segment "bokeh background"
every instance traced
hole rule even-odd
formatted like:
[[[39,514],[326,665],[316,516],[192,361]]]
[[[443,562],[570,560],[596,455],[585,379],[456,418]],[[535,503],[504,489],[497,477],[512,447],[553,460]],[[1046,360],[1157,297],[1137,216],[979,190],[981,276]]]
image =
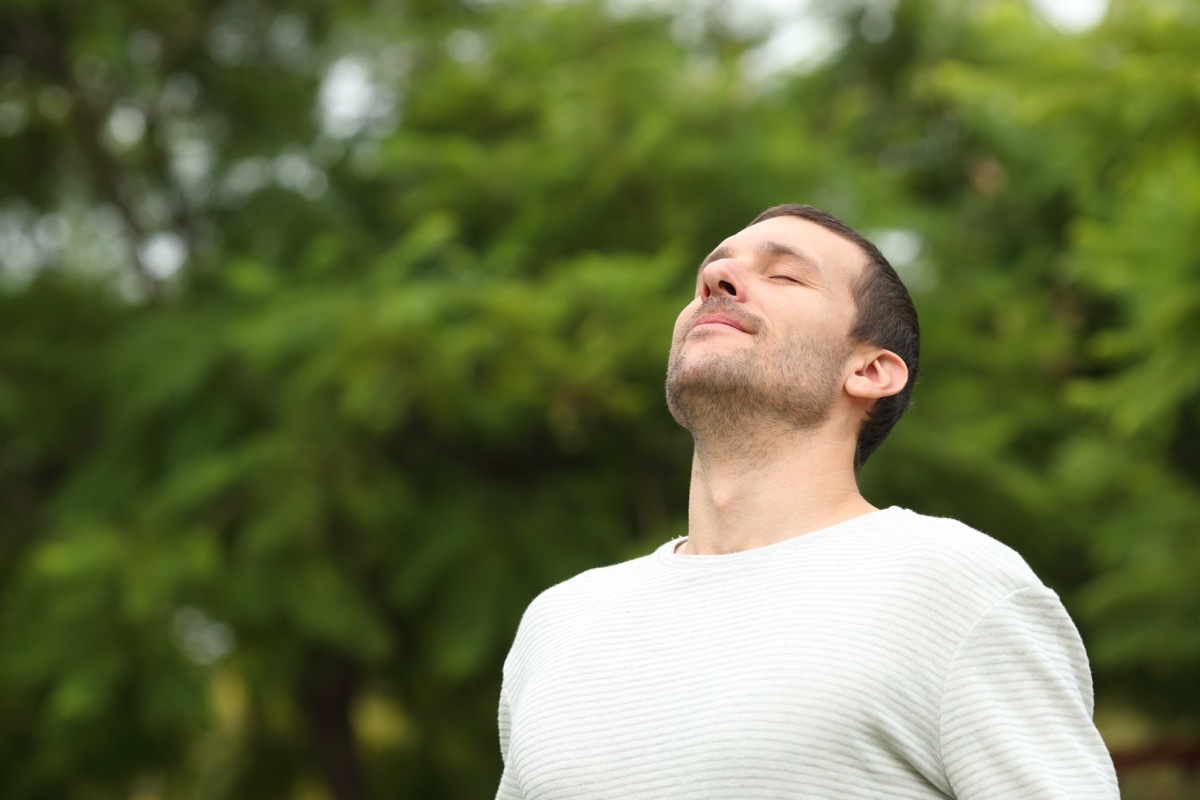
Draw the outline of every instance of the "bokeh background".
[[[691,295],[697,261],[766,205],[797,200],[829,209],[877,240],[910,284],[923,319],[925,356],[915,408],[860,476],[868,499],[961,519],[1016,547],[1064,598],[1093,657],[1099,724],[1114,753],[1127,798],[1200,798],[1200,5],[1192,0],[855,0],[793,3],[618,0],[6,0],[0,10],[0,796],[13,800],[490,798],[501,770],[494,726],[501,663],[524,606],[541,590],[585,568],[635,556],[684,531],[690,442],[666,414],[660,391],[672,320]]]

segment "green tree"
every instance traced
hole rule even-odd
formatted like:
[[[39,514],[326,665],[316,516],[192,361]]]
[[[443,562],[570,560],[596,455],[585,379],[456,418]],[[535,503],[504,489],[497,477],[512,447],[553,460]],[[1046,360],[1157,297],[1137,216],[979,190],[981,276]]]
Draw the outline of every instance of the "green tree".
[[[175,13],[163,6],[77,17],[50,3],[15,11],[7,26],[22,80],[10,91],[58,96],[66,112],[45,122],[61,139],[47,156],[73,160],[69,179],[13,206],[36,218],[116,214],[108,236],[126,245],[91,291],[119,291],[110,328],[90,353],[93,383],[56,372],[71,397],[86,390],[96,432],[82,452],[58,453],[66,474],[39,489],[46,509],[6,585],[4,696],[23,699],[4,735],[15,797],[123,792],[140,780],[171,793],[273,797],[319,783],[341,798],[399,790],[405,796],[475,796],[491,787],[498,769],[494,732],[497,668],[520,612],[536,590],[593,564],[622,557],[679,527],[686,448],[679,432],[664,429],[659,384],[670,319],[688,295],[695,254],[756,211],[762,192],[781,194],[801,173],[781,177],[772,156],[785,122],[758,113],[731,64],[698,57],[737,52],[739,42],[715,35],[690,52],[669,36],[667,17],[612,18],[599,4],[442,9],[412,3],[369,18],[348,7],[329,20],[316,10],[235,4]],[[318,113],[321,80],[353,74],[374,105],[356,116]],[[65,245],[13,299],[26,304],[89,265]],[[35,152],[45,133],[27,121],[9,136],[14,169]],[[58,58],[108,78],[85,87],[51,68]],[[804,156],[815,173],[823,157],[811,148]],[[61,346],[76,354],[81,332]],[[720,187],[721,201],[695,202]]]
[[[959,517],[1015,545],[1065,597],[1091,648],[1103,709],[1122,703],[1194,737],[1200,728],[1195,592],[1200,380],[1185,360],[1197,332],[1195,82],[1196,14],[1187,4],[1114,2],[1105,23],[1077,36],[1051,29],[1020,2],[831,5],[828,18],[846,37],[832,59],[808,71],[756,77],[744,59],[761,39],[711,10],[615,11],[601,2],[324,3],[229,0],[88,5],[26,0],[0,10],[0,579],[0,773],[5,797],[486,797],[500,772],[494,726],[500,664],[523,607],[540,589],[589,567],[634,555],[683,530],[689,443],[662,408],[661,381],[671,321],[690,295],[696,261],[765,205],[798,199],[826,207],[879,238],[914,287],[927,337],[917,407],[862,474],[870,498]]]

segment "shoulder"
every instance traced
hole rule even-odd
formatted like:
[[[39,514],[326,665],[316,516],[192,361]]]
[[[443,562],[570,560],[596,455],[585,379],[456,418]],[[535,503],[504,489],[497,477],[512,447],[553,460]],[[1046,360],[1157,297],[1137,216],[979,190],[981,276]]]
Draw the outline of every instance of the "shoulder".
[[[904,603],[916,605],[943,618],[957,620],[967,625],[1012,593],[1028,589],[1049,591],[1021,555],[1004,543],[957,520],[927,516],[903,509],[888,509],[878,529],[863,537],[864,558],[877,561],[872,566],[881,591],[901,596]]]
[[[650,554],[619,563],[590,569],[552,586],[539,593],[525,610],[518,628],[513,647],[514,651],[533,646],[535,642],[551,640],[594,619],[613,603],[628,601],[632,595],[645,593],[653,582],[649,577],[654,571],[655,554]]]
[[[894,525],[890,533],[894,541],[916,557],[942,570],[944,574],[961,575],[990,583],[996,582],[1006,585],[1009,592],[1032,586],[1042,586],[1041,582],[1022,556],[1009,546],[989,535],[954,519],[928,516],[904,509],[895,509],[891,519]]]
[[[593,603],[604,598],[612,598],[614,593],[645,582],[647,575],[653,571],[654,553],[611,565],[592,568],[548,588],[539,594],[530,605],[527,614],[540,614],[551,613],[558,609]]]

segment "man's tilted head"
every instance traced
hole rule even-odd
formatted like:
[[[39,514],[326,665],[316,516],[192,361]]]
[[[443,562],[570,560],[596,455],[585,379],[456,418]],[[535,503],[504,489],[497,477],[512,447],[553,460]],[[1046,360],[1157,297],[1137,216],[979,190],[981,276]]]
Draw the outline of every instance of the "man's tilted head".
[[[913,300],[889,263],[874,245],[832,215],[807,205],[781,205],[765,210],[746,227],[723,242],[700,264],[695,297],[677,319],[668,367],[667,400],[674,417],[699,440],[709,436],[730,437],[749,421],[779,426],[781,430],[813,430],[850,413],[858,427],[853,467],[857,470],[882,441],[910,404],[919,359],[919,329]]]

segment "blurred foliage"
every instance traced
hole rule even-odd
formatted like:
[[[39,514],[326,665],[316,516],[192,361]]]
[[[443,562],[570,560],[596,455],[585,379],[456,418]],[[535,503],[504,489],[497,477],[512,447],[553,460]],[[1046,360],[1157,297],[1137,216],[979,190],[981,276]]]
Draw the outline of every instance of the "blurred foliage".
[[[1103,23],[1083,33],[1058,31],[1016,0],[828,4],[822,12],[844,39],[829,59],[803,71],[756,71],[765,34],[731,22],[718,3],[670,7],[590,2],[159,0],[113,3],[19,0],[0,9],[0,778],[5,798],[479,797],[492,793],[499,771],[494,722],[500,663],[524,606],[539,590],[580,570],[636,555],[684,529],[690,443],[662,408],[661,382],[670,328],[700,257],[768,204],[800,200],[827,208],[877,238],[911,284],[923,317],[926,359],[916,407],[861,476],[869,499],[958,517],[1016,546],[1063,596],[1090,645],[1105,733],[1123,765],[1193,748],[1200,737],[1200,455],[1200,375],[1190,355],[1200,336],[1200,8],[1187,1],[1113,0]],[[1127,797],[1184,797],[1186,778],[1125,772]]]

